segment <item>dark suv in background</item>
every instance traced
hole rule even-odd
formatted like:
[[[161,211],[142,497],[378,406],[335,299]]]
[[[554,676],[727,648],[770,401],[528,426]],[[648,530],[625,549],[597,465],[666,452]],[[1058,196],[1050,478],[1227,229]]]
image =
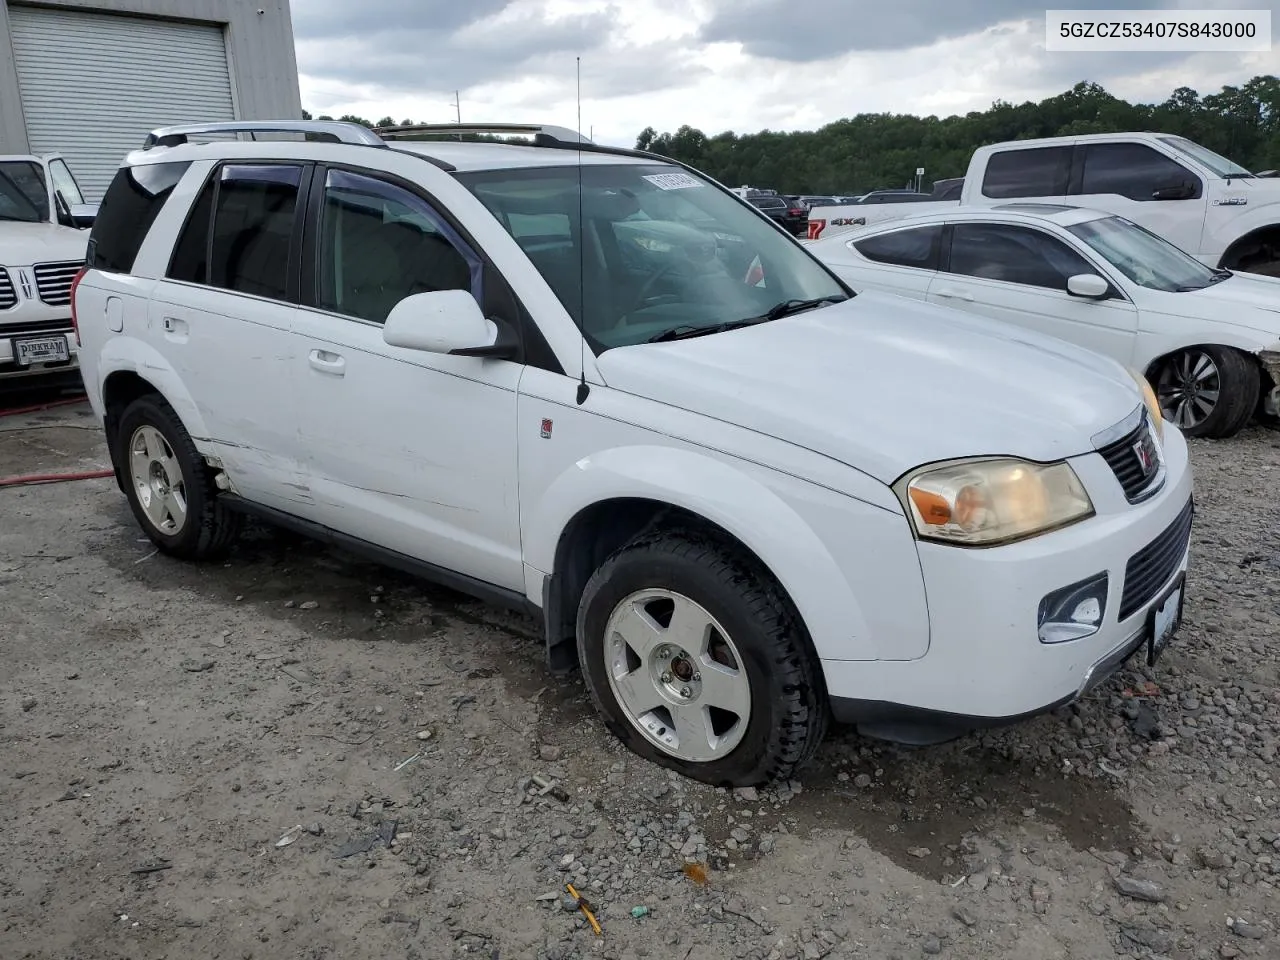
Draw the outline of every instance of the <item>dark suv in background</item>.
[[[794,235],[801,236],[807,233],[808,208],[798,201],[792,201],[780,196],[755,196],[747,198],[749,203],[755,206]]]

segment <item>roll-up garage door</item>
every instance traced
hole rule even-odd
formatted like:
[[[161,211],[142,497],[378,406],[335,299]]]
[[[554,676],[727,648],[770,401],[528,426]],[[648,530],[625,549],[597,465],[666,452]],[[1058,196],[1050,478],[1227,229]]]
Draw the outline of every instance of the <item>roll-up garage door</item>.
[[[12,5],[9,10],[19,85],[31,150],[35,154],[60,153],[65,156],[89,202],[99,201],[124,156],[141,145],[144,135],[153,128],[180,122],[235,120],[223,27],[98,13]]]

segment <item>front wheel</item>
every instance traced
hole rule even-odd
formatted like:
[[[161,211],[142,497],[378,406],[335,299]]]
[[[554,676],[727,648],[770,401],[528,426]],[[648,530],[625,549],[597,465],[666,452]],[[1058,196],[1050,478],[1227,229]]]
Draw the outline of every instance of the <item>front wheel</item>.
[[[788,777],[811,756],[825,733],[827,710],[819,665],[798,618],[773,580],[733,547],[689,530],[644,535],[614,554],[589,580],[578,611],[577,639],[580,661],[590,696],[612,732],[635,753],[691,778],[718,786],[750,786]]]
[[[1170,355],[1157,362],[1153,370],[1152,383],[1165,418],[1180,428],[1189,437],[1223,439],[1235,435],[1248,423],[1258,403],[1260,383],[1260,371],[1252,359],[1231,348],[1206,346],[1189,348]]]

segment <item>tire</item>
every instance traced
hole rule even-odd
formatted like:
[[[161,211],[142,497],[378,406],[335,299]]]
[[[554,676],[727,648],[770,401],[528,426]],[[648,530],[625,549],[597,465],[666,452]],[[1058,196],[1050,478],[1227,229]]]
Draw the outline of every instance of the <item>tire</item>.
[[[163,553],[187,560],[205,560],[222,556],[233,543],[241,528],[241,517],[220,501],[212,474],[197,451],[186,429],[168,403],[156,393],[135,399],[121,413],[114,443],[115,456],[123,480],[126,497],[141,528]]]
[[[1163,358],[1153,365],[1150,380],[1166,419],[1180,428],[1187,437],[1225,439],[1235,435],[1250,421],[1258,405],[1260,393],[1260,371],[1253,359],[1231,348],[1212,346],[1187,348]],[[1206,391],[1214,395],[1213,403],[1207,409],[1203,401]]]
[[[692,529],[643,534],[612,555],[590,578],[578,608],[577,647],[587,690],[609,729],[634,753],[695,780],[721,787],[753,786],[789,777],[810,758],[824,737],[828,720],[826,693],[817,657],[798,617],[778,585],[757,563],[732,545]],[[683,616],[709,616],[711,630],[689,631],[689,657],[668,654],[681,647],[677,627],[695,622]],[[625,702],[630,689],[658,705],[647,714],[633,696],[631,710]],[[662,623],[665,608],[681,603],[682,620]],[[697,636],[713,638],[710,649],[699,656]],[[723,710],[714,704],[745,703],[747,709]],[[653,640],[643,659],[636,649]],[[613,619],[646,610],[634,620]],[[683,702],[680,689],[694,698]],[[631,643],[640,628],[641,643]],[[748,690],[747,700],[734,699]]]

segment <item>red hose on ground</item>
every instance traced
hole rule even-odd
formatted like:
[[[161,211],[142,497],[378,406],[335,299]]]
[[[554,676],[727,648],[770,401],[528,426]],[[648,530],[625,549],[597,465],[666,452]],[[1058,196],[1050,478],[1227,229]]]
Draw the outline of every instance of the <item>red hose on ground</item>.
[[[109,478],[115,475],[112,469],[62,474],[40,474],[0,478],[0,487],[26,485]]]
[[[81,403],[88,399],[86,395],[81,395],[75,397],[50,401],[46,403],[23,407],[0,410],[0,417],[38,412],[49,408]]]
[[[40,474],[15,476],[0,478],[0,487],[27,485],[108,478],[114,476],[114,471],[110,469],[63,474]],[[80,396],[50,401],[46,403],[17,408],[0,410],[0,417],[38,412],[53,407],[82,403],[88,398],[85,394]]]

